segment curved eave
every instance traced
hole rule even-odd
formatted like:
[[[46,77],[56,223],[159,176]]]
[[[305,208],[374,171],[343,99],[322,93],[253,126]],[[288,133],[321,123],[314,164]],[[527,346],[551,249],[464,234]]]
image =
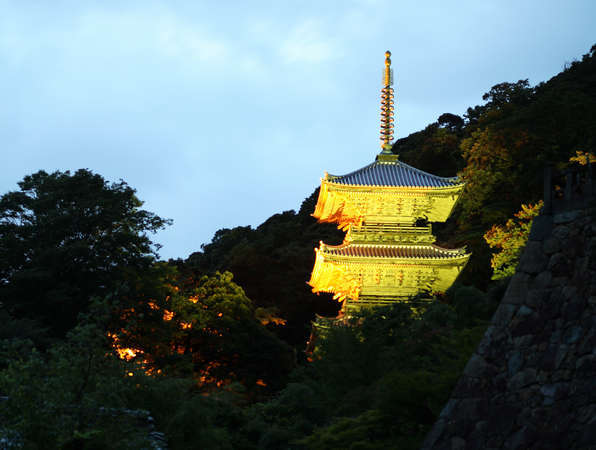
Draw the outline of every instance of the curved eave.
[[[345,228],[349,223],[360,224],[372,213],[367,209],[371,203],[381,200],[389,205],[393,202],[402,202],[408,199],[426,199],[429,203],[425,206],[430,209],[426,215],[430,221],[442,222],[448,218],[458,200],[465,185],[464,182],[449,186],[400,186],[347,184],[337,183],[329,179],[327,174],[321,181],[319,196],[312,216],[322,222],[338,223],[340,228]],[[400,220],[414,217],[413,206],[406,203],[405,209],[399,208],[395,209],[394,219],[398,216],[403,216]],[[384,219],[391,221],[389,216]],[[387,216],[388,210],[383,214]],[[432,204],[440,201],[440,204]]]
[[[379,190],[391,193],[403,193],[412,192],[418,193],[423,192],[430,193],[434,192],[441,193],[452,191],[460,191],[465,187],[465,182],[461,182],[450,186],[407,186],[403,185],[397,186],[393,186],[369,184],[355,184],[339,183],[335,182],[331,179],[322,179],[322,183],[339,190],[345,189],[366,192],[373,190],[377,193]]]
[[[471,255],[471,253],[466,253],[465,248],[453,249],[444,249],[433,244],[427,245],[391,246],[387,245],[374,245],[362,246],[351,244],[343,244],[335,246],[330,246],[321,242],[320,248],[314,250],[326,260],[330,260],[350,262],[364,262],[369,263],[374,261],[380,263],[415,264],[426,264],[439,265],[453,263],[460,263],[465,264]],[[350,246],[355,247],[366,247],[370,249],[380,250],[393,248],[424,249],[432,248],[433,251],[441,253],[441,256],[388,256],[364,255],[351,255],[331,253],[327,250],[336,250],[340,251]]]

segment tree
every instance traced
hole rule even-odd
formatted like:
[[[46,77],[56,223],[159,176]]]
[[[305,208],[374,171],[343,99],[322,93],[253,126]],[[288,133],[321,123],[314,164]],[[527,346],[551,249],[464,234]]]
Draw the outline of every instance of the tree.
[[[484,238],[491,248],[495,248],[499,251],[492,255],[491,264],[493,271],[493,280],[497,280],[509,277],[513,275],[517,266],[521,252],[525,246],[528,239],[534,217],[538,215],[543,205],[543,200],[535,204],[522,205],[521,210],[514,215],[514,219],[509,219],[504,226],[494,225],[485,233]]]
[[[482,98],[487,101],[486,107],[491,108],[501,108],[507,105],[524,105],[529,103],[535,90],[529,86],[528,78],[512,83],[506,82],[495,85],[491,88],[489,92],[485,93]]]
[[[371,311],[364,310],[350,321],[349,326],[344,322],[331,323],[317,342],[317,350],[311,363],[293,373],[291,382],[274,398],[267,402],[253,405],[248,411],[246,425],[234,427],[256,445],[251,448],[268,449],[291,448],[328,449],[346,448],[357,449],[379,449],[384,448],[419,449],[422,441],[446,402],[469,357],[485,332],[487,321],[469,326],[473,321],[463,319],[457,309],[435,300],[414,312],[406,304],[400,303]],[[480,291],[473,293],[482,296]]]
[[[451,113],[444,113],[436,120],[439,126],[446,128],[453,132],[459,132],[463,127],[465,123],[463,119],[459,116]]]
[[[78,314],[86,309],[91,297],[104,295],[113,290],[127,277],[127,273],[145,269],[155,261],[157,248],[146,234],[163,228],[171,222],[141,208],[142,202],[135,196],[135,190],[122,181],[112,183],[86,169],[81,169],[74,173],[57,171],[51,174],[41,171],[25,177],[18,184],[19,190],[6,193],[0,199],[0,302],[15,318],[29,318],[37,320],[55,336],[62,336],[75,325]]]
[[[188,265],[203,274],[228,271],[234,273],[234,281],[240,285],[256,306],[270,310],[277,309],[277,314],[287,322],[284,326],[267,325],[269,329],[302,352],[305,341],[310,331],[310,323],[314,318],[315,313],[334,316],[337,312],[338,304],[329,294],[315,295],[306,283],[314,264],[315,254],[313,250],[320,240],[329,243],[340,243],[344,234],[333,224],[326,223],[320,224],[311,216],[318,197],[318,187],[303,203],[298,213],[292,210],[274,215],[256,228],[240,227],[218,230],[210,244],[202,245],[202,251],[193,253],[187,260]]]
[[[14,431],[15,445],[2,448],[32,448],[56,449],[83,448],[149,448],[148,433],[144,427],[139,426],[137,417],[127,408],[129,399],[138,396],[142,386],[147,383],[145,374],[132,363],[122,362],[108,346],[108,339],[103,330],[105,321],[109,319],[109,305],[100,301],[94,301],[88,314],[68,333],[66,339],[58,341],[44,353],[33,350],[15,355],[7,366],[0,369],[0,395],[6,395],[5,401],[0,402],[0,437],[4,437],[7,430]]]
[[[113,332],[114,343],[126,359],[142,360],[149,373],[162,373],[166,375],[193,377],[201,388],[211,389],[239,381],[250,391],[263,391],[264,387],[276,389],[282,386],[288,373],[293,367],[293,354],[290,347],[265,328],[257,318],[254,306],[241,287],[232,281],[232,274],[228,272],[221,273],[217,272],[212,276],[203,275],[181,264],[177,268],[160,263],[164,268],[155,267],[155,274],[164,278],[156,282],[157,290],[147,291],[140,295],[136,291],[137,301],[128,300],[129,309],[120,310],[120,329]]]
[[[415,167],[439,176],[450,177],[454,176],[462,167],[463,162],[459,148],[461,137],[461,128],[464,120],[455,114],[445,113],[438,118],[437,122],[430,124],[423,130],[411,134],[407,137],[397,140],[393,147],[393,152],[398,154],[401,160]]]
[[[482,99],[488,102],[484,105],[478,105],[474,107],[469,107],[465,115],[467,123],[472,129],[477,125],[485,125],[496,120],[500,120],[503,116],[503,113],[507,114],[519,107],[527,106],[533,101],[535,94],[535,88],[530,87],[527,79],[513,83],[505,82],[492,86],[490,90],[483,95]]]

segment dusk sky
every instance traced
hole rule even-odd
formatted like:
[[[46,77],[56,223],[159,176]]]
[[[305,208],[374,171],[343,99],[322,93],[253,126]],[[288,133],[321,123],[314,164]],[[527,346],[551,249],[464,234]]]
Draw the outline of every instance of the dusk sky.
[[[275,213],[299,208],[302,200],[313,192],[325,171],[341,175],[370,163],[379,151],[380,93],[385,50],[392,52],[396,97],[396,139],[423,128],[445,112],[463,115],[467,107],[482,103],[482,95],[497,83],[528,78],[532,85],[549,79],[596,44],[596,1],[592,0],[354,1],[72,1],[0,1],[0,194],[16,189],[18,180],[41,169],[51,172],[88,168],[111,181],[122,179],[135,188],[146,209],[173,220],[173,225],[152,238],[162,244],[161,258],[185,257],[210,240],[217,229],[259,224]]]

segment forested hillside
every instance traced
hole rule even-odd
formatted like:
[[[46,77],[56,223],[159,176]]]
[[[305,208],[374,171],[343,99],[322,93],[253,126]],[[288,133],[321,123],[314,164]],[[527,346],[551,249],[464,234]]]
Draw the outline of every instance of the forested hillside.
[[[396,142],[393,149],[404,161],[429,172],[444,175],[458,173],[467,184],[458,206],[447,225],[437,224],[440,238],[454,245],[467,244],[475,252],[460,282],[484,288],[490,278],[489,253],[482,236],[493,224],[502,224],[525,204],[537,202],[542,196],[543,166],[548,165],[562,168],[578,152],[594,152],[596,145],[596,63],[594,46],[581,60],[573,62],[562,72],[548,81],[533,87],[525,80],[494,85],[483,97],[485,104],[469,108],[463,118],[447,113],[440,116],[437,121],[422,130]]]
[[[306,283],[314,262],[314,249],[320,240],[335,245],[344,237],[333,225],[317,223],[311,216],[319,190],[310,193],[299,208],[274,215],[258,227],[242,226],[219,230],[211,241],[185,259],[159,261],[149,235],[169,225],[169,221],[144,209],[134,190],[124,182],[111,183],[89,170],[48,173],[41,171],[24,177],[17,189],[0,197],[0,444],[8,448],[147,448],[148,433],[135,422],[130,410],[148,409],[174,449],[337,449],[417,448],[442,407],[500,299],[541,198],[543,166],[566,167],[579,154],[596,154],[596,47],[548,81],[532,87],[526,80],[497,84],[483,96],[483,104],[469,108],[463,118],[447,112],[423,130],[397,141],[392,148],[405,163],[444,177],[458,173],[467,184],[451,219],[434,227],[442,246],[468,246],[474,255],[455,286],[426,307],[413,311],[404,304],[355,317],[352,326],[332,326],[309,362],[303,352],[314,315],[335,316],[340,305],[328,296],[313,295]]]

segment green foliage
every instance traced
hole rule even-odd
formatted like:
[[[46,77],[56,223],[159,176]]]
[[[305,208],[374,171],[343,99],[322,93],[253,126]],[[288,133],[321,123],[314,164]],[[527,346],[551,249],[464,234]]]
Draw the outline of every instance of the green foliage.
[[[133,417],[121,413],[126,397],[130,397],[135,389],[132,377],[126,377],[125,373],[138,374],[137,368],[127,367],[110,352],[105,336],[97,323],[87,321],[76,326],[65,341],[54,345],[44,354],[34,350],[24,357],[12,359],[6,368],[0,372],[0,392],[8,397],[6,401],[0,402],[0,421],[9,429],[17,432],[24,442],[26,448],[54,449],[61,448],[136,448],[146,444],[146,434]]]
[[[440,176],[450,177],[457,173],[463,166],[463,161],[459,147],[462,132],[463,120],[457,115],[446,113],[439,117],[436,123],[428,125],[424,130],[413,133],[406,138],[397,140],[393,147],[393,152],[398,154],[404,161],[413,166]]]
[[[526,151],[528,144],[529,137],[524,131],[496,130],[488,127],[472,132],[470,137],[463,140],[461,146],[463,156],[467,162],[466,166],[462,172],[462,177],[466,184],[465,193],[461,198],[462,216],[471,219],[476,217],[484,224],[490,224],[503,219],[508,204],[519,201],[520,192],[518,183],[522,174],[516,171],[523,168],[519,166],[521,156],[512,150]]]
[[[274,215],[254,230],[250,226],[218,230],[210,244],[202,245],[202,251],[194,253],[189,257],[187,263],[201,273],[211,273],[229,271],[233,273],[236,281],[254,302],[256,307],[265,308],[276,308],[278,317],[286,321],[285,326],[278,326],[274,321],[267,326],[280,337],[301,351],[310,330],[310,321],[314,319],[314,313],[333,315],[338,311],[338,303],[332,300],[330,295],[314,295],[306,282],[309,278],[314,262],[314,249],[321,239],[329,243],[340,243],[344,235],[331,224],[318,224],[310,215],[314,210],[318,193],[318,188],[312,195],[305,199],[298,213],[289,211]]]
[[[289,443],[310,434],[314,428],[314,424],[321,423],[325,417],[326,409],[317,387],[301,382],[292,382],[277,396],[265,403],[256,404],[248,410],[247,421],[240,431],[246,436],[246,442],[252,442],[255,448],[272,450],[280,448],[288,447]]]
[[[52,449],[65,448],[97,449],[114,448],[150,448],[145,409],[152,412],[160,430],[167,434],[171,448],[234,449],[226,426],[233,427],[239,420],[237,410],[226,397],[212,398],[201,396],[193,379],[157,377],[148,376],[138,365],[120,360],[112,351],[103,327],[109,319],[109,307],[106,302],[96,302],[91,314],[69,334],[66,340],[53,346],[45,353],[34,351],[21,359],[13,358],[8,367],[0,372],[0,395],[6,395],[9,399],[0,403],[0,421],[7,430],[23,440],[26,448]]]
[[[490,247],[498,249],[498,252],[493,255],[491,261],[491,266],[494,270],[492,280],[498,280],[510,277],[514,274],[522,251],[525,246],[528,239],[534,217],[538,215],[543,205],[542,201],[532,205],[522,205],[521,210],[514,214],[514,218],[507,221],[504,226],[494,225],[485,233],[484,238]]]
[[[410,449],[418,448],[416,436],[404,436],[400,439],[395,437],[392,432],[395,425],[391,423],[387,416],[376,410],[368,410],[355,417],[341,417],[328,426],[320,429],[307,438],[300,441],[307,448],[313,450],[332,450],[336,449],[365,450],[380,450],[389,448]]]
[[[51,174],[41,171],[25,177],[18,185],[20,189],[3,195],[0,199],[0,302],[18,319],[35,319],[55,336],[62,336],[75,325],[78,313],[85,310],[92,296],[105,294],[118,285],[126,270],[140,270],[150,265],[154,260],[155,250],[146,233],[158,231],[170,222],[140,208],[143,204],[135,195],[135,191],[122,181],[109,184],[102,177],[82,168],[74,173],[57,171]]]
[[[486,323],[472,316],[464,317],[448,304],[434,302],[414,313],[407,305],[401,304],[364,313],[353,319],[349,327],[338,323],[327,330],[326,337],[317,342],[318,350],[316,359],[308,366],[294,373],[294,380],[275,398],[266,403],[254,405],[248,412],[249,421],[239,431],[258,448],[326,449],[337,448],[418,448],[425,434],[438,415],[469,357],[485,329]]]
[[[212,276],[201,275],[178,262],[178,268],[163,264],[155,269],[163,278],[154,291],[140,292],[135,300],[128,299],[127,304],[134,307],[123,311],[118,326],[118,346],[125,348],[133,348],[152,371],[170,375],[194,377],[205,388],[227,385],[233,381],[239,381],[251,391],[257,392],[281,387],[287,375],[293,366],[293,354],[290,348],[262,325],[256,317],[254,305],[239,286],[232,281],[232,273],[216,273]]]
[[[37,346],[41,346],[45,347],[49,346],[51,341],[46,338],[47,330],[40,327],[37,322],[29,319],[16,319],[10,315],[7,311],[0,310],[0,369],[4,368],[12,359],[19,358],[28,355],[33,348]]]
[[[226,429],[220,426],[217,422],[218,416],[217,412],[218,406],[215,401],[194,396],[191,401],[187,400],[181,401],[173,412],[173,415],[168,420],[165,428],[171,447],[177,449],[195,449],[232,450],[235,448],[232,444],[231,436]]]

